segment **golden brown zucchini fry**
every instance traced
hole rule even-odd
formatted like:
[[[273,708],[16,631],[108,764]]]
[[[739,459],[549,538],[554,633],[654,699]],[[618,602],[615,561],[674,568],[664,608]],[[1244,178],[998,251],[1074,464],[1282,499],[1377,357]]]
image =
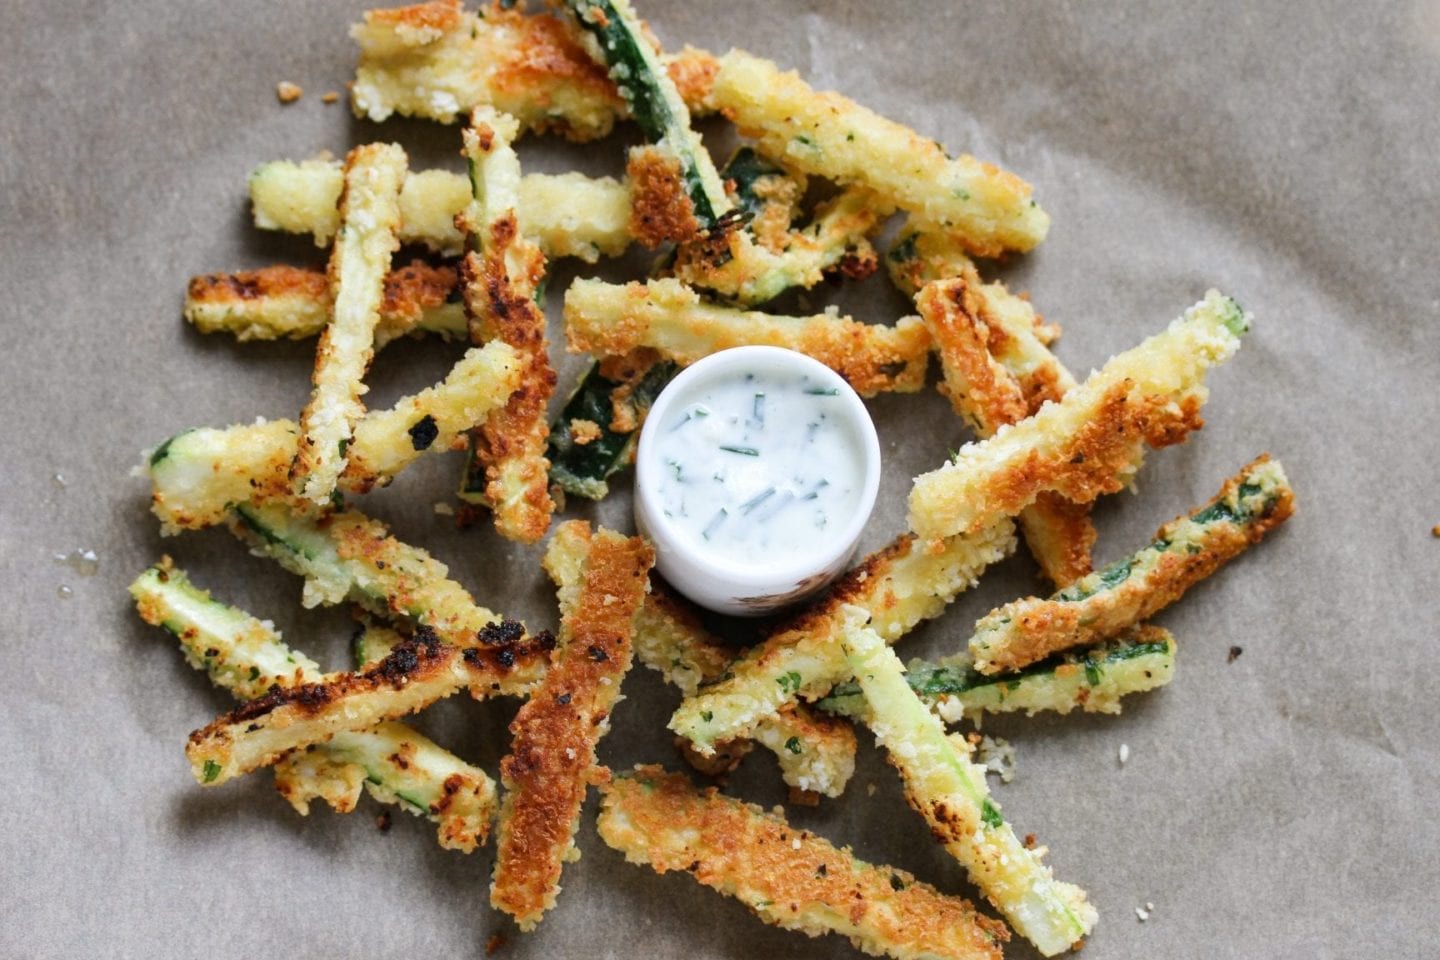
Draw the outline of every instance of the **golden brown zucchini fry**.
[[[1190,588],[1289,518],[1293,512],[1293,493],[1280,463],[1263,455],[1229,479],[1209,503],[1160,527],[1153,542],[1134,554],[1080,580],[1047,599],[1029,597],[1001,606],[978,621],[969,645],[977,670],[990,674],[1019,669],[1055,653],[1106,641],[1179,599]]]
[[[518,131],[516,120],[481,106],[464,133],[465,152],[471,163],[476,200],[464,216],[473,249],[463,259],[464,299],[473,343],[499,339],[513,347],[526,361],[520,387],[501,410],[493,412],[472,435],[472,459],[460,493],[465,500],[485,505],[493,511],[497,530],[508,539],[533,544],[545,534],[555,505],[549,493],[549,462],[545,455],[549,433],[547,406],[557,379],[549,360],[545,317],[534,297],[546,267],[539,247],[524,238],[516,211],[521,166],[510,144]]]
[[[319,334],[326,324],[331,303],[325,272],[275,264],[258,270],[196,276],[190,281],[183,309],[184,317],[202,333],[229,332],[239,341],[307,338]],[[386,275],[375,335],[376,350],[402,336],[425,333],[452,339],[467,336],[467,323],[456,293],[458,276],[454,266],[433,266],[417,260]]]
[[[1045,401],[1058,398],[1073,382],[1069,374],[1042,344],[1033,344],[1031,354],[1038,350],[1048,359],[1022,370],[1032,383],[1044,382],[1047,390],[1027,392],[1019,377],[998,356],[1012,356],[1015,337],[1008,332],[1005,319],[991,306],[985,288],[979,284],[973,268],[956,277],[927,284],[916,298],[917,307],[941,358],[944,379],[939,389],[982,438],[993,436],[996,431],[1036,413]],[[1087,504],[1076,504],[1048,492],[1018,515],[1027,543],[1044,574],[1060,588],[1091,572],[1091,550],[1096,537]],[[1027,332],[1034,327],[1022,319],[1021,326]]]
[[[1007,250],[1028,251],[1045,237],[1050,220],[1031,198],[1031,186],[1018,177],[967,155],[949,159],[939,144],[836,93],[816,92],[794,72],[783,73],[772,63],[735,49],[722,56],[710,98],[719,110],[735,122],[744,135],[756,138],[761,151],[805,172],[868,187],[886,201],[961,242],[975,256],[995,256]]]
[[[935,538],[986,528],[1000,518],[1018,514],[1042,493],[1053,491],[1079,503],[1125,488],[1140,466],[1146,446],[1160,447],[1181,442],[1203,423],[1198,412],[1209,395],[1203,381],[1208,370],[1233,356],[1250,319],[1232,299],[1212,291],[1163,332],[1111,360],[1083,384],[1026,420],[1003,428],[986,440],[967,445],[942,468],[917,477],[909,499],[909,525],[920,537]]]
[[[407,166],[406,154],[397,145],[373,144],[353,149],[346,161],[340,208],[342,225],[331,255],[328,275],[332,300],[330,320],[322,333],[316,355],[312,397],[300,417],[301,437],[291,472],[295,493],[318,504],[328,502],[344,469],[355,422],[364,414],[361,397],[367,390],[362,381],[373,354],[374,336],[392,254],[398,249],[399,191]]]
[[[616,357],[646,346],[685,366],[717,351],[740,345],[760,344],[784,347],[805,353],[839,373],[863,397],[883,391],[915,392],[923,386],[931,339],[917,319],[903,318],[894,327],[864,323],[829,313],[803,318],[780,316],[705,303],[696,292],[673,278],[621,285],[580,278],[567,289],[564,305],[569,350]]]
[[[617,777],[601,787],[603,798],[597,826],[603,840],[633,863],[647,864],[660,873],[675,871],[691,874],[697,882],[737,898],[764,922],[813,936],[839,932],[865,953],[907,959],[954,958],[997,960],[1009,933],[1001,923],[981,915],[969,901],[945,895],[901,870],[868,864],[810,832],[792,829],[783,818],[711,790],[696,791],[684,777],[650,765]]]
[[[513,917],[522,930],[532,930],[556,900],[563,863],[572,856],[574,836],[588,784],[596,765],[596,746],[609,727],[610,714],[620,698],[620,686],[632,663],[632,638],[635,617],[643,601],[654,553],[647,541],[601,529],[591,537],[587,523],[571,521],[577,535],[588,542],[581,578],[569,580],[549,570],[559,589],[562,616],[557,654],[542,683],[521,708],[510,728],[514,737],[512,751],[501,763],[504,794],[497,837],[497,856],[490,896],[491,905]]]

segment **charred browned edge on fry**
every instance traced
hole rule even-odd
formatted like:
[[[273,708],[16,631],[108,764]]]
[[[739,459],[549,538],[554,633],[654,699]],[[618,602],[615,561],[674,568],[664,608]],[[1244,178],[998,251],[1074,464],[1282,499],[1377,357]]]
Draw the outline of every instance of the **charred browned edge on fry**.
[[[518,666],[547,655],[556,641],[547,631],[526,638],[523,626],[515,621],[503,621],[478,631],[476,647],[459,648],[443,642],[432,628],[418,625],[413,636],[398,644],[387,657],[364,671],[337,675],[328,680],[285,687],[274,686],[266,695],[247,702],[190,735],[190,743],[198,744],[232,725],[252,722],[285,707],[304,715],[316,715],[334,700],[384,689],[399,689],[410,683],[434,677],[451,670],[461,660],[477,684],[488,684]]]
[[[865,556],[861,563],[848,570],[831,585],[823,595],[792,616],[784,619],[767,632],[768,638],[791,633],[806,633],[833,621],[839,608],[850,603],[861,603],[875,615],[893,605],[894,597],[866,597],[866,591],[876,579],[884,576],[895,561],[908,555],[916,547],[917,537],[906,532],[884,547]]]

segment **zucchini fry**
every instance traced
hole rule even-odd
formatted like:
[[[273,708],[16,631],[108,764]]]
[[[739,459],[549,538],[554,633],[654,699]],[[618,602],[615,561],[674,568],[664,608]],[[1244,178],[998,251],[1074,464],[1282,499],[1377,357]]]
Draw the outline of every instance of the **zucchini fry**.
[[[190,281],[183,309],[184,318],[202,333],[231,333],[238,341],[310,338],[319,334],[326,324],[331,303],[325,272],[275,265],[257,270],[196,276]],[[456,291],[458,276],[453,266],[432,266],[416,260],[386,276],[375,336],[376,350],[400,337],[415,334],[436,334],[447,340],[466,336],[467,324]]]
[[[928,283],[916,297],[917,308],[940,354],[944,379],[939,389],[982,439],[991,437],[1001,428],[1035,414],[1046,401],[1057,400],[1075,384],[1067,370],[1039,342],[1023,343],[1026,337],[1033,338],[1033,322],[1022,316],[1011,322],[994,309],[973,268],[958,277]],[[1088,507],[1047,492],[1018,514],[1026,541],[1045,575],[1060,588],[1091,572],[1091,549],[1096,537]],[[1020,336],[1012,336],[1009,327],[1020,326]]]
[[[619,285],[579,278],[567,289],[564,310],[568,348],[573,352],[587,351],[602,356],[623,355],[646,346],[683,366],[722,349],[745,344],[765,344],[789,348],[809,355],[839,373],[863,397],[883,391],[917,392],[924,384],[931,339],[918,319],[906,317],[893,327],[865,323],[828,313],[805,318],[786,317],[703,303],[696,292],[671,278]]]
[[[879,634],[865,625],[866,611],[852,606],[846,612],[848,627],[843,636],[846,658],[871,708],[866,719],[890,761],[904,777],[907,803],[925,818],[933,833],[1012,927],[1048,957],[1070,949],[1090,931],[1098,915],[1081,888],[1056,881],[1038,851],[1024,846],[989,795],[983,769],[970,762],[970,745],[960,736],[947,736],[942,722],[932,714],[906,682],[903,665]]]
[[[853,186],[821,205],[806,229],[791,229],[805,185],[803,174],[792,175],[747,146],[739,148],[720,173],[735,210],[744,217],[730,219],[704,237],[678,248],[670,271],[685,284],[706,289],[726,299],[748,305],[766,302],[790,287],[813,288],[828,272],[837,271],[860,280],[874,271],[879,261],[868,238],[893,210],[868,189]]]
[[[901,870],[867,864],[818,836],[791,828],[783,818],[711,790],[696,791],[685,777],[654,767],[637,767],[601,786],[602,802],[597,825],[602,840],[635,864],[647,864],[660,873],[675,871],[689,874],[702,884],[737,898],[763,922],[816,937],[831,932],[845,936],[864,953],[913,960],[948,957],[957,960],[998,960],[1009,933],[1003,925],[978,913],[971,902],[944,894]]]
[[[499,818],[496,862],[490,896],[491,905],[513,917],[522,930],[532,930],[555,902],[564,861],[573,858],[573,840],[590,777],[595,773],[597,741],[608,731],[610,715],[620,698],[620,686],[631,665],[634,620],[644,598],[653,549],[641,537],[627,538],[602,528],[591,537],[588,524],[572,520],[577,538],[585,543],[580,577],[565,576],[570,570],[545,564],[559,589],[561,610],[560,646],[543,682],[521,709],[510,726],[514,739],[511,754],[502,761],[502,780],[506,791]]]
[[[940,145],[835,93],[817,93],[794,72],[782,73],[773,63],[734,49],[721,58],[710,98],[718,109],[737,124],[742,134],[758,139],[759,150],[807,173],[827,177],[845,185],[858,184],[869,188],[887,203],[910,212],[915,219],[949,234],[976,256],[995,256],[1007,250],[1027,251],[1040,242],[1048,230],[1049,218],[1031,198],[1031,187],[1018,177],[967,155],[948,159]]]
[[[464,217],[472,248],[462,262],[464,300],[473,343],[499,339],[515,348],[525,360],[521,385],[502,409],[494,412],[472,433],[471,456],[460,491],[461,499],[491,508],[498,532],[508,539],[531,544],[543,537],[555,507],[548,489],[549,463],[545,456],[549,432],[546,409],[557,379],[549,361],[545,318],[534,298],[546,267],[539,248],[525,239],[516,214],[521,165],[510,144],[519,131],[515,120],[481,106],[464,132],[465,152],[470,162],[474,201]]]
[[[297,449],[299,430],[293,421],[280,420],[216,429],[192,429],[167,440],[148,460],[147,468],[152,484],[152,508],[166,533],[211,526],[223,520],[229,507],[237,503],[285,500],[290,496],[288,471]],[[402,400],[388,410],[370,412],[358,422],[339,489],[358,494],[386,484],[427,450],[453,450],[467,429],[504,404],[519,384],[521,363],[515,351],[503,343],[495,342],[469,350],[441,383]]]
[[[398,806],[436,822],[441,846],[469,853],[485,842],[496,807],[495,783],[481,770],[462,761],[407,726],[390,721],[369,730],[342,733],[315,751],[290,754],[276,766],[276,788],[304,816],[312,799],[321,798],[339,812],[353,811],[362,785],[378,801]],[[173,567],[167,559],[145,571],[129,588],[142,619],[175,635],[189,664],[205,671],[213,682],[244,700],[263,696],[273,687],[288,687],[322,680],[319,666],[287,647],[272,628],[236,608],[219,603],[191,583],[185,573]]]
[[[977,670],[987,674],[1019,669],[1055,653],[1104,641],[1178,600],[1190,588],[1289,518],[1293,512],[1293,493],[1280,463],[1264,454],[1226,481],[1222,489],[1208,504],[1161,527],[1154,541],[1139,551],[1081,579],[1047,599],[1030,597],[1001,606],[979,620],[968,646]]]
[[[506,639],[485,647],[481,638],[472,638],[464,648],[443,641],[434,629],[420,625],[413,636],[372,668],[360,672],[331,675],[319,681],[275,690],[226,714],[191,734],[186,750],[197,783],[219,785],[234,777],[275,763],[292,750],[326,742],[344,732],[360,731],[417,711],[467,686],[473,693],[519,693],[532,688],[554,643],[545,635],[525,639],[518,623],[511,632],[497,626]]]
[[[583,35],[584,48],[596,64],[603,65],[651,148],[638,148],[642,165],[653,170],[663,165],[668,178],[679,190],[661,189],[662,196],[678,201],[678,209],[668,215],[672,221],[688,221],[688,234],[710,230],[731,207],[715,165],[691,126],[689,110],[669,72],[662,65],[652,40],[628,0],[563,0]]]
[[[550,258],[573,257],[592,263],[601,257],[622,254],[632,241],[628,228],[631,212],[630,187],[609,177],[590,178],[574,172],[555,175],[529,174],[520,179],[518,214],[529,235]],[[339,164],[324,159],[300,162],[278,161],[263,164],[251,173],[248,185],[256,228],[312,235],[317,246],[328,246],[339,227],[338,200],[344,184]],[[401,223],[398,235],[402,243],[422,245],[447,256],[462,253],[465,238],[455,224],[455,216],[468,208],[473,196],[467,177],[439,169],[407,173],[400,194]]]
[[[703,684],[719,681],[732,666],[739,654],[706,631],[691,607],[662,584],[654,584],[637,619],[635,646],[640,661],[658,672],[686,697],[694,696]],[[804,704],[794,703],[756,722],[753,739],[775,755],[784,782],[796,790],[840,797],[854,772],[857,745],[851,725],[817,714]]]
[[[653,351],[644,350],[596,362],[581,380],[551,427],[547,456],[551,463],[549,479],[567,493],[595,500],[603,499],[609,492],[607,478],[631,463],[640,425],[654,400],[678,371],[676,364],[661,360]]]
[[[319,504],[329,501],[346,463],[346,449],[352,440],[354,423],[363,415],[364,375],[373,355],[374,337],[391,257],[399,244],[395,234],[400,221],[398,197],[407,162],[405,152],[395,145],[369,145],[351,150],[344,172],[345,187],[340,200],[341,228],[330,259],[329,278],[332,297],[330,320],[321,335],[314,371],[312,397],[300,417],[301,437],[290,475],[296,494]]]
[[[1128,629],[1110,643],[1088,650],[1049,659],[1017,672],[988,676],[972,669],[968,655],[933,663],[917,659],[908,664],[904,678],[911,689],[947,723],[956,724],[967,718],[977,721],[981,714],[1025,711],[1029,716],[1044,711],[1066,714],[1079,707],[1083,712],[1120,714],[1122,696],[1166,686],[1174,676],[1175,643],[1168,631],[1148,624]],[[859,684],[853,680],[838,685],[816,707],[830,714],[855,718],[864,717],[868,707]]]
[[[1005,520],[972,536],[958,536],[928,545],[907,534],[867,558],[838,581],[825,596],[734,662],[723,679],[686,698],[672,716],[668,728],[689,740],[702,755],[710,755],[718,743],[755,735],[756,725],[799,696],[811,701],[825,696],[834,685],[852,677],[839,643],[845,623],[843,611],[852,604],[864,609],[873,619],[873,627],[891,644],[921,621],[937,616],[954,597],[975,583],[984,569],[1014,550],[1013,524]]]
[[[1251,319],[1234,301],[1213,290],[1166,331],[1117,356],[1083,384],[1022,422],[999,429],[991,438],[967,445],[942,468],[917,477],[909,499],[909,525],[920,537],[937,538],[986,527],[1000,517],[1016,515],[1043,493],[1053,491],[1075,502],[1089,502],[1101,494],[1123,490],[1141,464],[1145,445],[1157,447],[1178,443],[1202,423],[1198,412],[1209,395],[1203,381],[1207,371],[1233,356]]]
[[[581,48],[574,26],[564,18],[546,14],[527,15],[497,3],[485,3],[479,13],[463,11],[459,0],[441,0],[412,6],[368,11],[350,33],[361,47],[352,94],[355,113],[380,123],[394,113],[451,123],[477,107],[490,106],[517,117],[523,126],[535,132],[554,131],[579,142],[608,135],[615,120],[627,116],[626,104],[606,74]],[[688,101],[698,109],[702,104],[715,68],[711,55],[688,48],[667,61],[669,72]]]

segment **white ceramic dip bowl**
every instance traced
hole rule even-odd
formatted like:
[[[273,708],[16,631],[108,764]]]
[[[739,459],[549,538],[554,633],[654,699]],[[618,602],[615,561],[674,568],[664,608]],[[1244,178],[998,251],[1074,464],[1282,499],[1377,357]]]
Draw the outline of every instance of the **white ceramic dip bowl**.
[[[652,404],[638,441],[634,503],[637,526],[656,545],[656,567],[671,585],[697,603],[718,612],[744,616],[764,615],[807,598],[834,580],[849,564],[877,496],[881,466],[880,449],[874,426],[860,398],[839,375],[804,354],[770,346],[745,346],[719,352],[700,360],[677,375]]]

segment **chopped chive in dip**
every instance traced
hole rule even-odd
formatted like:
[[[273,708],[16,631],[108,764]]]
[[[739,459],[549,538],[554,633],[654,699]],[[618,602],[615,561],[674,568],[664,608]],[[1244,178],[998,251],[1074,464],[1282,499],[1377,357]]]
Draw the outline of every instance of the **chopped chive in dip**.
[[[781,565],[811,555],[845,530],[858,508],[866,470],[865,442],[859,426],[837,406],[843,388],[817,376],[787,371],[737,371],[728,379],[700,383],[677,398],[663,432],[655,434],[647,460],[658,468],[652,481],[659,509],[677,532],[719,560],[736,565],[752,565],[759,559]]]

